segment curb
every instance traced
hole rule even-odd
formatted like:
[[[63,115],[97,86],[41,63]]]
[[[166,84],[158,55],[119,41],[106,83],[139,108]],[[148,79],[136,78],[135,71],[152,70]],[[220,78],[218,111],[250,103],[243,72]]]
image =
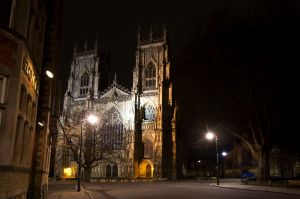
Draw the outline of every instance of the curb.
[[[90,199],[94,199],[91,192],[86,190],[84,190],[87,195],[88,195]]]
[[[81,190],[84,191],[86,195],[89,195],[87,196],[91,199],[94,199],[91,192],[85,189],[84,186],[80,186]]]

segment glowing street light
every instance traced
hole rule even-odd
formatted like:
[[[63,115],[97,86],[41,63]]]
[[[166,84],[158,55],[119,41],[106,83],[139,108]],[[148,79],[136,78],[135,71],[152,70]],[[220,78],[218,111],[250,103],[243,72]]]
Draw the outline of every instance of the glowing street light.
[[[216,165],[217,175],[216,179],[217,181],[217,185],[219,185],[219,180],[220,176],[219,165],[218,148],[218,140],[217,136],[213,133],[212,132],[208,132],[206,135],[206,139],[211,140],[213,140],[215,137],[216,149],[216,159],[217,167]]]
[[[97,123],[98,119],[95,115],[92,114],[87,117],[87,120],[90,124],[94,124],[93,125]]]
[[[48,77],[52,79],[54,76],[54,75],[50,70],[46,70],[46,72],[45,72]]]
[[[216,136],[211,132],[208,132],[206,135],[206,139],[211,140]]]
[[[94,142],[93,144],[94,158],[95,160],[95,156],[96,150],[95,151],[96,145],[96,135],[95,124],[97,123],[98,119],[98,117],[92,114],[87,117],[87,121],[91,124],[92,124],[94,129],[93,130],[93,138]]]
[[[222,154],[223,157],[227,156],[227,152],[223,151]]]

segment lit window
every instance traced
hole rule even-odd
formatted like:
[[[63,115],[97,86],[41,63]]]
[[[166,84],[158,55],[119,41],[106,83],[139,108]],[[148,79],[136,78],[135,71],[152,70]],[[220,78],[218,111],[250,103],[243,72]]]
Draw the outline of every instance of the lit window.
[[[145,83],[144,88],[145,90],[154,89],[156,88],[156,69],[154,65],[152,64],[154,63],[150,63],[145,69],[144,72],[144,76],[145,78],[144,85]]]
[[[146,106],[145,111],[145,120],[153,121],[155,118],[155,108],[154,107],[149,105],[150,106]]]
[[[85,95],[86,95],[88,91],[89,81],[89,77],[87,73],[84,73],[81,78],[80,87],[80,96]]]
[[[124,130],[123,121],[121,116],[117,109],[113,107],[110,110],[105,113],[103,122],[102,131],[102,145],[108,147],[106,148],[111,148],[116,150],[125,148],[124,147]]]
[[[144,143],[144,158],[152,158],[153,151],[153,147],[152,143],[148,140],[147,139]]]

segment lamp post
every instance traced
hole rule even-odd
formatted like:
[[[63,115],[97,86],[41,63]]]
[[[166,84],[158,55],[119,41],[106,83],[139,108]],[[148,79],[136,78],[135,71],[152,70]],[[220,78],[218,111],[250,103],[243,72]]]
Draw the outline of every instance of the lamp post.
[[[216,148],[216,163],[217,163],[216,167],[217,175],[216,177],[217,183],[215,184],[219,185],[220,172],[219,167],[219,161],[218,146],[218,139],[216,135],[210,132],[209,131],[206,135],[206,139],[211,140],[215,138]]]
[[[228,152],[224,151],[220,154],[224,157],[222,159],[221,157],[220,170],[221,170],[220,175],[222,177],[224,177],[225,173],[225,158],[227,155],[227,153]]]
[[[87,119],[89,123],[93,125],[93,147],[94,159],[95,157],[95,148],[96,144],[95,133],[95,124],[96,124],[98,120],[97,116],[96,116],[92,114],[90,114]]]
[[[83,118],[83,114],[84,114],[82,110],[81,120],[82,119],[81,121],[80,130],[79,148],[79,152],[78,165],[78,174],[77,178],[78,176],[77,192],[80,192],[81,190],[80,183],[81,185],[81,155],[82,139],[82,128]]]
[[[80,132],[79,148],[79,152],[78,167],[78,179],[77,192],[80,192],[81,188],[80,189],[81,179],[81,161],[82,145],[82,139],[83,141],[82,134],[82,123],[84,122],[83,117],[84,119],[84,111],[82,111],[82,118]],[[98,118],[94,115],[92,114],[88,116],[87,119],[88,122],[94,125],[94,133],[93,138],[94,136],[94,156],[95,154],[95,125],[98,120]]]

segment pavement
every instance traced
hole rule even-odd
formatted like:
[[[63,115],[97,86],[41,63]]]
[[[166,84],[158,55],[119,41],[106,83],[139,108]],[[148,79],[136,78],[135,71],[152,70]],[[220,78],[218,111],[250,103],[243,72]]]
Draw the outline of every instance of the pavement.
[[[90,195],[92,194],[82,186],[81,187],[81,191],[79,192],[77,192],[77,184],[73,182],[63,182],[53,181],[49,181],[49,190],[47,194],[46,195],[45,199],[92,199],[94,198]]]
[[[219,188],[230,189],[237,189],[254,191],[271,192],[289,194],[298,194],[300,199],[300,187],[296,188],[282,187],[269,186],[253,185],[241,183],[239,179],[229,180],[231,179],[228,180],[221,180],[219,185],[216,185],[216,183],[211,181],[206,181],[207,185],[221,187]],[[101,196],[95,195],[90,191],[85,189],[83,184],[83,186],[81,186],[81,192],[77,192],[75,188],[72,190],[62,190],[55,188],[50,189],[46,195],[46,199],[90,199],[107,198],[103,195]],[[50,186],[58,182],[54,182],[49,181]],[[201,179],[202,183],[201,183],[203,186],[203,181]]]
[[[238,182],[221,182],[219,185],[213,184],[212,185],[224,188],[237,189],[250,190],[254,191],[271,192],[281,193],[290,194],[296,194],[300,195],[300,187],[298,188],[279,187],[269,186],[253,185],[245,184]]]

